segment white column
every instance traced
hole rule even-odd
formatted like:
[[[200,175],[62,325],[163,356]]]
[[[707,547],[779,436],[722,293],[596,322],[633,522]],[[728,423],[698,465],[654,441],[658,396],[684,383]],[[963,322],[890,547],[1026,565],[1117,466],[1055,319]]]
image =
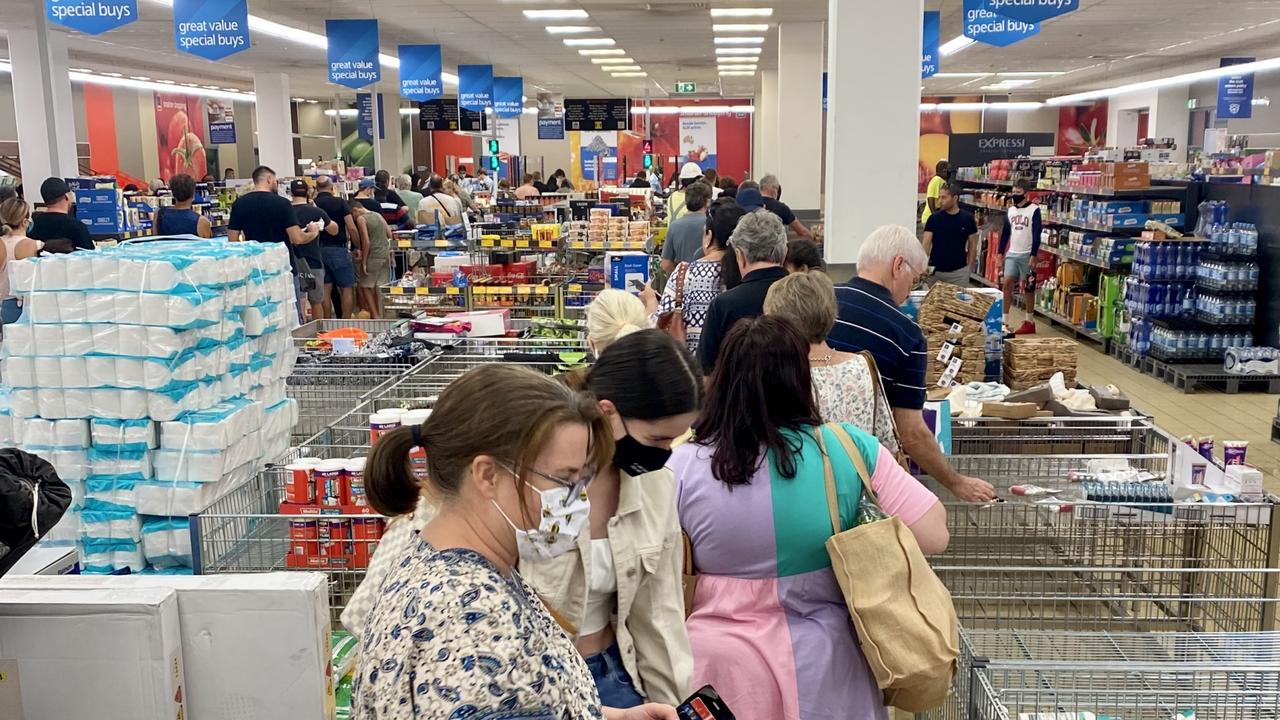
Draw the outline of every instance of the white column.
[[[279,177],[291,177],[297,175],[298,171],[293,141],[289,77],[282,73],[254,73],[254,84],[256,99],[255,109],[257,132],[257,143],[260,163],[273,169]],[[248,178],[253,168],[237,168],[239,177]]]
[[[403,143],[400,130],[399,103],[400,99],[397,93],[382,93],[375,96],[375,112],[381,110],[382,133],[378,134],[376,122],[374,144],[376,169],[385,169],[391,174],[393,179],[402,173],[405,165],[402,159],[403,151]],[[376,104],[381,100],[381,106]]]
[[[887,224],[900,224],[914,229],[919,141],[920,66],[923,0],[899,0],[878,4],[873,18],[857,12],[859,4],[829,0],[827,149],[826,162],[825,252],[827,263],[854,264],[863,239],[875,228]]]
[[[784,23],[779,26],[779,67],[777,75],[777,123],[776,168],[761,168],[760,173],[772,172],[777,174],[784,189],[783,201],[796,210],[818,210],[821,204],[822,114],[822,82],[825,30],[822,22],[804,23]]]
[[[754,119],[752,177],[757,179],[766,174],[778,172],[779,111],[778,100],[778,70],[761,70],[760,75],[760,89],[755,106]]]
[[[16,113],[16,126],[23,183],[27,198],[39,200],[38,188],[45,179],[52,176],[67,178],[79,176],[75,128],[75,118],[68,70],[67,35],[50,29],[41,6],[24,28],[9,27],[8,38],[14,96],[21,104]]]

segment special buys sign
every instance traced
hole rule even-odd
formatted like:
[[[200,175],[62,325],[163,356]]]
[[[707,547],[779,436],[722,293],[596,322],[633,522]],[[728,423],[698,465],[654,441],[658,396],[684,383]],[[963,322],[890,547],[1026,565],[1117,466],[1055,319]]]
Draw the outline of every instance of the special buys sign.
[[[1079,8],[1079,0],[983,0],[983,8],[991,13],[1029,23],[1036,23],[1074,11]]]
[[[423,102],[440,97],[443,93],[442,76],[442,51],[440,45],[400,45],[398,51],[400,66],[400,95],[408,99],[419,102]]]
[[[49,21],[88,34],[97,35],[133,22],[138,19],[137,0],[46,0],[46,16]]]
[[[939,62],[940,54],[939,50],[941,37],[940,24],[940,11],[925,11],[923,19],[923,39],[921,63],[921,79],[931,77],[939,71]],[[824,72],[824,111],[826,108],[826,76]]]
[[[178,50],[211,60],[218,60],[248,48],[250,44],[248,25],[247,0],[173,0],[175,42]]]
[[[374,19],[340,20],[326,20],[326,31],[328,46],[327,53],[330,82],[356,89],[381,81],[379,51],[378,22]]]
[[[494,78],[492,65],[459,65],[458,70],[459,81],[458,102],[460,109],[476,112],[482,112],[493,107]]]
[[[1040,29],[1037,23],[1018,20],[1004,15],[994,13],[985,8],[986,0],[964,0],[963,35],[976,41],[1000,47],[1008,46],[1038,34]]]

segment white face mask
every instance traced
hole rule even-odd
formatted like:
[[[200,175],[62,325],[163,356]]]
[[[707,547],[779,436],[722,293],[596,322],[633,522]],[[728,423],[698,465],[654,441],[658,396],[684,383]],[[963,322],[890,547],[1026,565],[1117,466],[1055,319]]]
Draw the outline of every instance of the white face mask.
[[[495,501],[491,501],[514,531],[520,559],[530,562],[542,562],[560,557],[574,548],[580,535],[589,521],[590,503],[585,489],[580,490],[575,496],[570,497],[570,488],[557,487],[549,490],[533,489],[539,494],[542,511],[539,527],[530,531],[518,528]]]

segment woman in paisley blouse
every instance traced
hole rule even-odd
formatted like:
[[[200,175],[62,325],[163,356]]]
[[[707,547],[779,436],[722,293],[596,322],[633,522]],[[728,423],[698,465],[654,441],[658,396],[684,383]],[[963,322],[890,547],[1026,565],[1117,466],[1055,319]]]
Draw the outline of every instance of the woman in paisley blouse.
[[[614,444],[610,425],[595,401],[531,370],[496,363],[476,369],[454,382],[442,393],[428,422],[382,436],[370,457],[365,488],[373,508],[392,517],[412,511],[424,491],[438,507],[437,515],[418,533],[416,544],[383,579],[368,617],[354,689],[354,715],[364,720],[403,720],[411,718],[501,718],[505,720],[678,720],[672,707],[652,704],[625,710],[602,707],[591,673],[572,641],[518,572],[520,561],[544,560],[571,551],[588,524],[590,509],[585,487],[593,469],[610,463]],[[410,467],[410,450],[429,446],[429,487],[421,488]]]

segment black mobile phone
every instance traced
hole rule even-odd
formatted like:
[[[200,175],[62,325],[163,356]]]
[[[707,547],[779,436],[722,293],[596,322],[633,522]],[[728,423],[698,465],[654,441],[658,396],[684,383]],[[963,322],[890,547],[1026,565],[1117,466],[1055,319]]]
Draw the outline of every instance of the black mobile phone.
[[[729,709],[724,701],[711,686],[707,685],[703,687],[677,708],[677,712],[680,720],[736,720],[735,716]]]
[[[645,283],[644,283],[637,279],[633,279],[630,281],[632,286],[635,290],[640,292],[644,291],[646,287]]]

